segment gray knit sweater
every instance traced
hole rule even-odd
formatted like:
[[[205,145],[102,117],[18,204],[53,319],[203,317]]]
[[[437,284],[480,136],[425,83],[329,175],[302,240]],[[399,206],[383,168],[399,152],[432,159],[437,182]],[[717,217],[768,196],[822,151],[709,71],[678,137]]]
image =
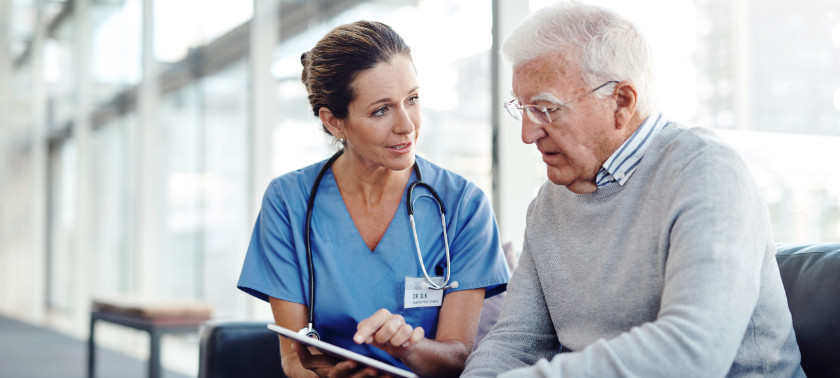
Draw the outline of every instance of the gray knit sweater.
[[[464,376],[496,376],[507,371],[504,377],[629,377],[693,377],[804,376],[778,267],[766,208],[742,159],[710,131],[698,128],[689,129],[670,123],[659,133],[631,179],[622,187],[614,182],[589,194],[577,194],[547,181],[529,207],[522,255],[508,287],[508,294],[498,322],[469,358]]]

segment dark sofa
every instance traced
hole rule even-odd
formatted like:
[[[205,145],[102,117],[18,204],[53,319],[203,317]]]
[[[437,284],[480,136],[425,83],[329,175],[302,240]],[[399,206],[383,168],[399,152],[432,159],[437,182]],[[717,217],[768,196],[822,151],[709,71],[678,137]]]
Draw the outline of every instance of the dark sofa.
[[[776,257],[787,296],[796,335],[802,357],[801,365],[808,377],[840,377],[840,243],[824,243],[804,245],[779,245]]]

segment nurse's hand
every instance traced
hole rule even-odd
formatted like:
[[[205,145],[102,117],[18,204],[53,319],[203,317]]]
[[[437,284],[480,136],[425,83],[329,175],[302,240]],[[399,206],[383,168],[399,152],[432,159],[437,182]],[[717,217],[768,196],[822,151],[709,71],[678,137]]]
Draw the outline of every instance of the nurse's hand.
[[[342,361],[322,354],[312,354],[306,346],[296,342],[292,342],[292,348],[296,351],[302,366],[318,375],[320,377],[338,378],[349,377],[353,378],[372,377],[378,377],[378,372],[374,368],[362,366],[356,362],[351,360]]]
[[[393,314],[385,309],[380,309],[370,317],[360,322],[357,326],[357,331],[353,338],[354,342],[358,344],[367,343],[375,346],[385,351],[395,358],[402,359],[409,355],[417,344],[425,339],[423,327],[418,327],[414,328],[406,323],[403,317],[398,314]]]

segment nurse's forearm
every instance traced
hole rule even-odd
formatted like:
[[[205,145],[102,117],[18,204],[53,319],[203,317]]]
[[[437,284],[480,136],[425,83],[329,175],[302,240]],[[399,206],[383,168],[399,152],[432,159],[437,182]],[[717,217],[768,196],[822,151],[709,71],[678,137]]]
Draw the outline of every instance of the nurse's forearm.
[[[464,345],[461,341],[454,340],[440,341],[429,339],[424,339],[415,346],[411,353],[402,360],[414,373],[421,377],[457,377],[463,372],[467,358],[470,353],[471,346]]]
[[[283,370],[287,377],[296,378],[317,378],[318,376],[316,373],[303,367],[295,351],[288,347],[288,353],[282,353],[281,364]]]

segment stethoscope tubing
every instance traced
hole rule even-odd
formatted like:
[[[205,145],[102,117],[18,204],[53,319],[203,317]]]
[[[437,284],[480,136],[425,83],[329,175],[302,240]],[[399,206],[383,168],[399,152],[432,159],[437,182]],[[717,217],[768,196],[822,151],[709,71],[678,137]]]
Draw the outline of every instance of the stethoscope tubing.
[[[307,204],[306,220],[305,227],[305,248],[307,255],[307,260],[309,276],[309,296],[308,333],[313,333],[319,340],[320,338],[314,328],[314,315],[315,297],[314,293],[315,281],[315,277],[313,257],[311,250],[311,221],[315,198],[319,184],[327,170],[343,152],[343,148],[331,157],[320,171],[310,192]]]
[[[416,170],[418,180],[412,183],[409,187],[407,195],[407,209],[418,258],[420,262],[421,268],[429,288],[436,290],[448,288],[451,270],[449,247],[446,231],[445,208],[436,191],[429,185],[422,181],[419,169]],[[443,284],[436,284],[428,274],[424,263],[415,225],[414,214],[414,201],[423,197],[431,197],[428,195],[419,196],[413,200],[413,191],[418,186],[425,187],[431,194],[431,196],[438,206],[441,218],[445,251],[447,263],[446,275]]]

